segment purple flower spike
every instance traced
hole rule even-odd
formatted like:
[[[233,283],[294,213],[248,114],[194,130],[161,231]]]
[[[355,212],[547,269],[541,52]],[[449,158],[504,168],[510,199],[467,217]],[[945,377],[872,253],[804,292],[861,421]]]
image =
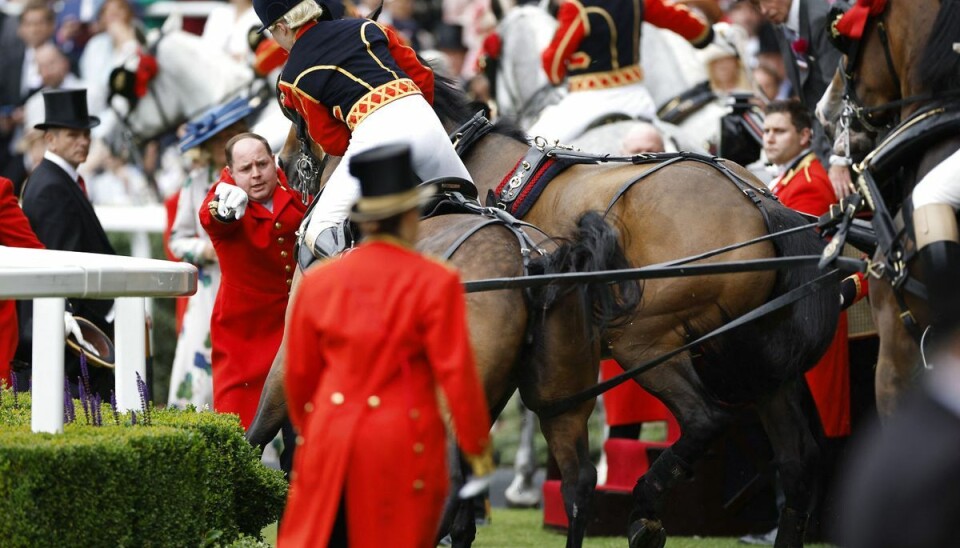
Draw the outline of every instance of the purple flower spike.
[[[117,407],[116,397],[115,392],[111,389],[110,396],[110,402],[115,422],[118,427],[120,424],[120,419]]]
[[[90,423],[90,414],[89,403],[86,391],[83,384],[81,383],[78,388],[79,392],[79,397],[84,413],[85,419],[85,423],[89,425]]]
[[[136,417],[136,413],[135,411],[131,411],[131,425],[136,425],[137,423]]]

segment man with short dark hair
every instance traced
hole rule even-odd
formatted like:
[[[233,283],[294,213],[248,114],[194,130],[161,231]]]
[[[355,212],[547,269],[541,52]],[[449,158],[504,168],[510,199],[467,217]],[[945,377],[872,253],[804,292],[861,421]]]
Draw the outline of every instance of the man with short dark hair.
[[[298,194],[287,185],[283,172],[278,170],[267,140],[257,134],[243,133],[230,139],[226,146],[227,167],[221,173],[220,181],[212,186],[199,212],[201,225],[209,235],[221,267],[221,282],[211,320],[213,391],[214,409],[219,412],[238,414],[244,429],[248,428],[255,414],[264,382],[282,338],[286,308],[295,267],[294,242],[305,208]]]
[[[86,89],[43,91],[45,119],[34,127],[44,132],[43,138],[46,149],[42,160],[25,183],[21,194],[23,211],[38,238],[48,249],[113,255],[115,252],[87,196],[85,182],[76,169],[86,161],[91,141],[90,130],[101,122],[97,117],[88,115]],[[110,336],[113,332],[112,313],[113,301],[98,299],[70,299],[73,313],[90,321]],[[32,306],[25,301],[20,309],[20,346],[18,350],[19,360],[30,361],[32,347]],[[110,369],[90,368],[91,383],[106,401],[113,386],[113,375]],[[67,366],[67,378],[72,382],[76,381],[79,370],[77,361],[70,359]]]

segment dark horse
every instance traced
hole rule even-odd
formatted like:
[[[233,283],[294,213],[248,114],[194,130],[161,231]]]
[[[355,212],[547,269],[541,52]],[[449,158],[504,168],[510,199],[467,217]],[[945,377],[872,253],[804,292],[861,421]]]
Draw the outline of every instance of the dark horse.
[[[786,508],[781,516],[777,546],[802,546],[819,449],[802,408],[802,374],[816,363],[832,338],[839,312],[834,286],[714,340],[699,350],[704,359],[695,362],[688,351],[636,377],[640,384],[663,401],[680,422],[682,437],[656,460],[634,489],[635,505],[630,531],[630,546],[662,546],[666,539],[659,518],[668,490],[690,473],[691,465],[732,418],[731,405],[756,405],[774,448],[786,496]],[[755,191],[762,185],[740,166],[722,161],[714,163],[689,158],[658,170],[658,163],[577,165],[560,174],[544,191],[525,219],[551,234],[568,234],[584,212],[600,211],[619,226],[622,246],[632,267],[667,262],[805,224],[799,215]],[[628,369],[681,346],[818,276],[816,267],[786,271],[746,273],[646,281],[642,301],[630,323],[603,332],[602,349]],[[568,547],[581,545],[597,472],[586,456],[586,424],[559,417],[541,416],[541,424],[563,476],[562,491],[569,520]],[[484,136],[462,156],[482,196],[496,187],[530,148],[525,141],[500,130]],[[719,257],[732,261],[819,253],[822,246],[813,231],[803,231],[726,253]],[[438,78],[434,108],[451,131],[471,117],[460,94]],[[572,379],[540,373],[536,394],[522,394],[528,407],[537,411],[558,400]],[[626,184],[649,170],[649,176],[636,184]],[[593,375],[596,366],[585,362],[581,365]],[[753,195],[767,215],[763,213],[747,195]],[[743,182],[746,193],[731,180]]]
[[[491,425],[516,389],[529,398],[565,397],[596,384],[599,346],[597,334],[606,325],[622,321],[639,303],[639,286],[634,281],[615,285],[592,284],[575,291],[538,290],[526,292],[518,289],[471,293],[467,295],[468,324],[479,373],[490,409]],[[422,252],[449,260],[460,272],[464,281],[521,276],[528,272],[537,274],[617,269],[627,265],[615,231],[597,214],[583,216],[568,240],[553,240],[542,244],[553,250],[547,255],[529,238],[521,238],[508,222],[495,222],[495,215],[449,214],[421,220],[417,247]],[[271,369],[255,420],[247,433],[248,440],[262,447],[273,438],[286,414],[283,392],[282,350]],[[470,544],[474,536],[472,511],[463,511],[453,496],[445,516],[444,530],[451,529],[457,544]],[[578,430],[591,414],[595,401],[587,401],[560,416],[552,424],[553,430]],[[588,459],[585,431],[582,445],[566,446],[564,436],[544,429],[554,453],[577,452],[577,458]],[[564,383],[544,389],[534,371],[546,372]],[[455,467],[453,488],[462,482],[461,467]]]
[[[947,117],[960,101],[960,54],[952,50],[960,40],[960,0],[887,0],[885,10],[869,17],[860,43],[846,43],[847,66],[838,71],[833,84],[835,88],[843,87],[846,98],[857,103],[855,109],[868,126],[892,128],[888,137],[864,163],[884,191],[891,212],[897,211],[918,181],[936,165],[960,147],[960,134],[954,126],[946,131],[934,131],[938,118]],[[903,391],[914,382],[921,365],[919,334],[928,323],[928,310],[923,300],[900,287],[895,290],[886,276],[871,280],[871,305],[880,340],[876,379],[876,398],[880,416],[889,416],[894,410]],[[911,227],[901,213],[898,217],[899,245],[908,272],[922,279],[922,273],[916,260]],[[875,260],[881,265],[886,258],[879,250]],[[945,107],[948,111],[941,115],[935,110]]]

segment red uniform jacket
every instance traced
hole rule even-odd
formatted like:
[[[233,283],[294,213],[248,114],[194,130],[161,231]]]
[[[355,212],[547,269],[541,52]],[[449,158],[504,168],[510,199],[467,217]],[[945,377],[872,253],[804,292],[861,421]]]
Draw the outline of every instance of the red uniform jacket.
[[[635,382],[628,381],[604,393],[603,399],[606,422],[608,426],[619,426],[647,422],[668,420],[671,414],[662,402]],[[623,368],[613,359],[601,361],[601,379],[605,381],[623,372]]]
[[[13,183],[8,179],[0,177],[0,246],[34,248],[40,249],[44,247],[31,228],[28,220],[22,211],[13,192]],[[18,344],[18,328],[15,301],[0,301],[0,383],[10,383],[10,364]]]
[[[278,540],[278,546],[326,546],[341,500],[345,503],[350,548],[433,546],[447,489],[446,436],[437,400],[437,386],[443,389],[461,449],[468,454],[480,454],[489,442],[489,413],[477,374],[466,325],[465,300],[457,273],[389,239],[377,239],[309,271],[298,290],[291,315],[285,378],[289,414],[299,433],[290,493]]]
[[[824,355],[814,368],[807,372],[805,376],[817,406],[825,433],[829,438],[850,435],[850,388],[847,313],[841,313],[834,339]],[[828,211],[831,204],[837,201],[826,171],[814,153],[810,152],[798,160],[772,187],[772,191],[785,206],[802,212],[818,216]]]
[[[558,11],[558,27],[551,42],[542,54],[542,65],[551,82],[558,85],[569,72],[570,91],[609,88],[641,81],[644,77],[640,67],[640,45],[641,23],[645,21],[662,28],[671,30],[684,37],[697,47],[704,47],[712,41],[712,26],[683,5],[678,5],[669,0],[620,1],[600,0],[564,0]]]
[[[215,411],[238,414],[244,427],[248,427],[255,414],[264,382],[282,339],[287,302],[295,264],[294,249],[295,235],[305,211],[299,195],[286,184],[285,176],[278,170],[280,181],[274,193],[272,212],[262,205],[251,201],[242,220],[222,223],[209,212],[208,203],[216,198],[214,191],[217,185],[212,186],[199,212],[201,224],[210,237],[218,256],[222,277],[211,320],[212,366],[214,396],[213,403]],[[233,183],[225,168],[220,180]]]

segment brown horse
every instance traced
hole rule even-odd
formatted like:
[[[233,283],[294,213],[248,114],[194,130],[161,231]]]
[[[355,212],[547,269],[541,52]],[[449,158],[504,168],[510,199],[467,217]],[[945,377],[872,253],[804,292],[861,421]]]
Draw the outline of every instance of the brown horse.
[[[491,422],[498,417],[513,392],[519,389],[524,398],[562,398],[588,388],[597,382],[599,351],[597,333],[609,322],[615,322],[635,308],[639,301],[639,286],[634,282],[615,284],[592,284],[579,291],[523,291],[518,289],[471,293],[467,295],[468,324],[479,373],[490,409]],[[419,229],[418,250],[448,260],[459,270],[464,281],[523,276],[528,270],[534,273],[621,269],[627,265],[614,230],[596,214],[582,217],[569,240],[545,242],[554,251],[544,255],[532,239],[522,237],[504,222],[491,222],[491,215],[448,214],[422,220]],[[543,430],[552,451],[564,461],[589,462],[586,422],[596,402],[593,398],[560,415]],[[248,441],[262,447],[272,439],[287,414],[283,392],[283,345],[268,378],[256,417],[247,434]],[[450,530],[456,545],[470,545],[475,532],[472,510],[452,496],[445,515],[443,531]],[[576,482],[596,483],[595,472],[591,479],[577,469],[577,473],[564,472],[563,490],[570,495],[585,488]],[[542,382],[534,372],[539,372],[564,381],[553,386]],[[454,467],[454,487],[463,481],[463,467]]]
[[[757,322],[753,322],[703,346],[696,362],[691,352],[682,353],[637,377],[637,382],[661,399],[678,419],[682,432],[680,439],[656,461],[634,489],[635,505],[630,531],[630,546],[662,546],[666,539],[659,517],[668,490],[690,472],[690,467],[732,417],[731,405],[756,405],[774,447],[787,498],[781,518],[778,546],[802,546],[819,449],[802,408],[802,373],[814,365],[831,340],[839,311],[834,286]],[[762,185],[741,167],[726,162],[712,163],[689,158],[659,170],[656,163],[640,165],[604,163],[571,167],[551,182],[524,219],[552,234],[566,234],[586,211],[600,211],[619,226],[626,257],[633,267],[663,263],[805,224],[800,215],[757,193]],[[733,274],[647,281],[633,322],[603,333],[602,348],[628,369],[679,347],[817,276],[815,267],[788,271]],[[550,443],[564,477],[580,475],[578,492],[563,491],[570,524],[567,546],[580,546],[586,515],[582,510],[594,486],[595,469],[571,448],[584,428],[582,424],[559,426],[556,418],[540,416],[544,431],[566,436],[569,444],[560,454],[556,443]],[[486,135],[462,155],[464,161],[482,195],[493,190],[529,149],[523,138],[504,130]],[[719,258],[732,261],[818,253],[822,248],[815,233],[807,231],[727,252]],[[446,127],[453,129],[470,118],[461,95],[438,78],[434,107]],[[568,378],[538,375],[538,394],[524,394],[524,401],[535,411],[555,402]],[[648,171],[650,175],[636,184],[626,185]],[[748,198],[752,193],[763,210]]]
[[[895,139],[902,126],[898,125],[918,113],[942,104],[946,93],[960,91],[960,55],[953,52],[953,44],[960,41],[960,3],[956,0],[887,0],[884,11],[869,18],[859,43],[846,45],[847,66],[839,70],[832,86],[857,103],[861,120],[869,127],[894,127],[891,139]],[[871,305],[880,340],[876,380],[877,409],[884,418],[893,412],[902,393],[911,385],[922,368],[917,333],[927,325],[927,309],[922,300],[907,292],[893,288],[886,277],[871,280]],[[884,193],[894,211],[922,177],[947,156],[960,147],[960,137],[955,132],[898,156],[889,172],[875,173],[881,186],[889,187]],[[912,231],[908,224],[902,245],[908,257],[913,255]],[[910,332],[901,318],[907,311],[919,327]],[[915,261],[909,261],[906,267],[911,274],[920,274]],[[900,305],[896,291],[905,302],[907,310]],[[882,263],[885,257],[878,253],[874,260]],[[902,218],[898,218],[898,229],[903,229]]]

